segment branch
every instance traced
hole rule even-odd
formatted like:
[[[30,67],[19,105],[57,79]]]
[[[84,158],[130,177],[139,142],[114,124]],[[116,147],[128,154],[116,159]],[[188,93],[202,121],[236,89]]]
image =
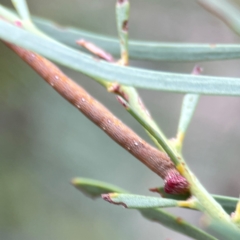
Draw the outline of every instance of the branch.
[[[29,65],[49,84],[61,95],[69,102],[80,110],[83,114],[100,128],[117,143],[129,152],[159,176],[165,181],[165,188],[172,193],[177,193],[187,191],[188,187],[188,183],[179,173],[170,159],[168,155],[154,148],[143,140],[128,127],[119,120],[105,107],[91,96],[81,87],[68,77],[58,68],[54,64],[42,57],[34,53],[17,46],[7,43],[6,43],[8,47],[12,49],[15,53]]]

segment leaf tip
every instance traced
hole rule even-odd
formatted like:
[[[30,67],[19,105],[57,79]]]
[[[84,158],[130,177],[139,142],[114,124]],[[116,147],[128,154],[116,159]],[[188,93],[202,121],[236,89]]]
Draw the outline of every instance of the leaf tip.
[[[115,202],[113,199],[117,197],[119,194],[117,193],[112,193],[108,194],[103,194],[101,195],[102,199],[112,204],[118,205],[122,205],[124,208],[128,208],[126,204],[122,202]]]
[[[162,194],[163,193],[159,190],[160,189],[156,187],[154,188],[149,188],[149,191],[160,194],[163,198]]]
[[[83,193],[87,195],[90,195],[88,194],[84,191],[84,189],[83,184],[81,178],[73,178],[70,182],[72,186],[73,186],[77,189]]]
[[[201,66],[197,65],[195,65],[192,71],[192,74],[195,75],[199,75],[203,72],[203,68]]]
[[[78,185],[82,182],[80,182],[79,178],[73,178],[70,182],[73,186],[78,187]]]

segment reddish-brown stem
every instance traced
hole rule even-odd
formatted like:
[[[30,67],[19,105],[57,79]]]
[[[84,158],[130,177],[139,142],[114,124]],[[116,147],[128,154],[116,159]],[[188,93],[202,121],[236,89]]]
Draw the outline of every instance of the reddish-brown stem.
[[[188,189],[188,183],[178,172],[166,153],[161,152],[150,145],[143,140],[135,133],[118,119],[105,107],[91,96],[81,87],[68,77],[57,67],[52,63],[44,58],[34,53],[14,45],[6,43],[8,47],[9,47],[27,63],[48,83],[61,95],[84,114],[88,118],[107,134],[116,142],[147,166],[149,168],[165,180],[165,188],[167,192],[176,193],[183,192]]]
[[[83,39],[81,39],[76,42],[76,43],[81,46],[83,47],[95,55],[109,62],[114,62],[114,59],[111,54],[108,53],[94,44],[90,42]]]

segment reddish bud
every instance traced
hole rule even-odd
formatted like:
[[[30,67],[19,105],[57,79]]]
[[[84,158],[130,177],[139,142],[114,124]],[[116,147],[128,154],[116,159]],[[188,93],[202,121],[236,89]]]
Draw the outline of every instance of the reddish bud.
[[[18,20],[13,23],[18,27],[22,27],[22,22]]]
[[[165,184],[164,189],[166,193],[173,194],[179,194],[186,193],[189,189],[189,184],[185,178],[179,174],[177,174],[174,172],[169,172],[165,179],[164,178]]]

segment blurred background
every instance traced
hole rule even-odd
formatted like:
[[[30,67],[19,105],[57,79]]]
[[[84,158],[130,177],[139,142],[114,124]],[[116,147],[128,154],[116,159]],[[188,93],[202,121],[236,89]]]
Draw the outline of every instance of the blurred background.
[[[72,177],[86,177],[109,182],[137,194],[155,195],[148,191],[148,188],[162,185],[162,180],[115,143],[67,102],[50,87],[32,70],[13,53],[0,43],[0,239],[9,240],[67,240],[84,239],[93,240],[102,239],[106,240],[155,239],[189,239],[162,226],[144,219],[138,212],[111,205],[99,199],[95,201],[87,198],[70,185]],[[240,98],[234,97],[202,96],[188,131],[184,146],[184,154],[190,166],[208,190],[212,193],[238,197],[240,192],[239,181],[239,163],[240,114],[239,110]],[[225,24],[207,12],[193,0],[180,1],[176,0],[131,0],[130,39],[177,42],[210,43],[239,43],[239,38]],[[117,37],[115,18],[115,0],[91,0],[87,2],[82,0],[51,0],[30,0],[29,5],[30,11],[34,15],[49,19],[66,26],[71,26],[106,35]],[[175,137],[183,95],[141,89],[139,91],[147,107],[168,137]],[[77,81],[148,142],[148,138],[137,122],[119,105],[114,96],[108,93],[91,79],[68,69],[62,68],[64,72]],[[204,74],[208,75],[240,77],[239,60],[197,63],[204,68]],[[130,61],[131,65],[150,69],[173,72],[190,73],[196,63],[187,63]],[[184,210],[170,209],[170,211],[199,226],[200,215],[196,212]],[[1,4],[11,7],[10,1],[1,0]]]

